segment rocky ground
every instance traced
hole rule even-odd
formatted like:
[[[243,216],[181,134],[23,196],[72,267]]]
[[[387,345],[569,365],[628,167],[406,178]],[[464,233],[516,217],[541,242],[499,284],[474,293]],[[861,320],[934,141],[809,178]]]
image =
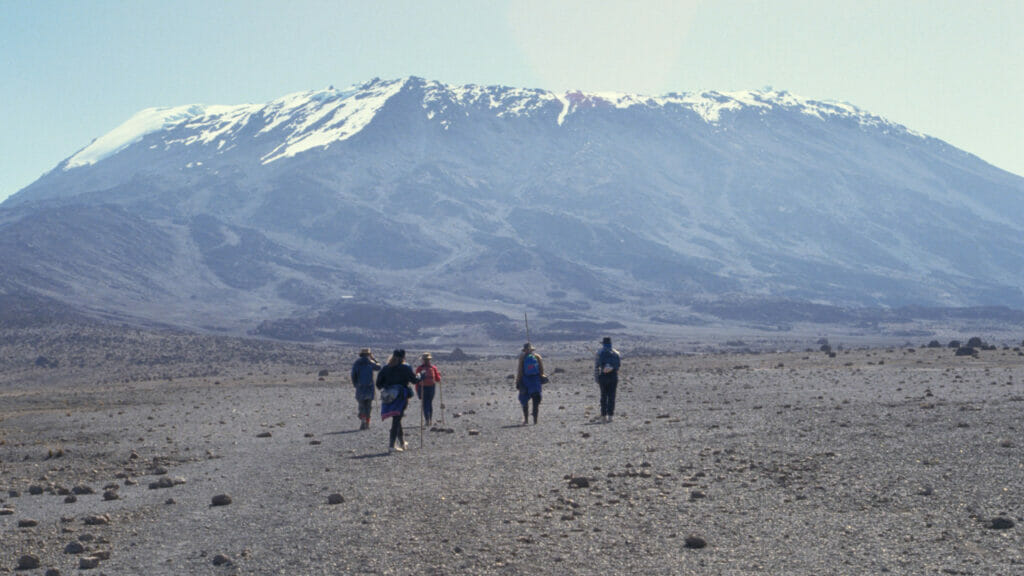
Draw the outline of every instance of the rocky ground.
[[[537,425],[523,426],[510,378],[515,366],[510,357],[437,362],[444,375],[444,422],[421,434],[415,403],[407,418],[408,452],[386,453],[386,428],[375,416],[371,430],[360,433],[347,372],[355,351],[184,335],[76,330],[55,336],[52,330],[0,334],[0,573],[37,574],[809,574],[1024,574],[1024,355],[1009,345],[963,357],[946,348],[903,347],[844,350],[711,354],[650,354],[650,348],[623,343],[624,365],[615,422],[597,423],[598,397],[585,347],[548,350],[539,342],[550,377]]]

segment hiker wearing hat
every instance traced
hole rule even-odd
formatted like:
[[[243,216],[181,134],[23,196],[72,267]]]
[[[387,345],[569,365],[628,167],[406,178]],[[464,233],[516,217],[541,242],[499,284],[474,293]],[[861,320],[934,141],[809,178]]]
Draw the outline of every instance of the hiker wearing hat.
[[[405,361],[406,353],[404,349],[395,349],[387,363],[378,374],[376,387],[381,390],[381,419],[393,418],[389,436],[389,451],[403,451],[408,445],[404,438],[401,420],[413,392],[409,385],[417,383],[418,379],[413,370]]]
[[[369,428],[373,401],[375,396],[374,383],[374,371],[381,370],[381,366],[376,360],[369,348],[364,348],[359,352],[359,357],[354,363],[351,370],[351,378],[355,391],[355,396],[358,406],[358,416],[360,420],[360,430],[365,430]]]
[[[596,354],[594,372],[596,381],[600,388],[600,405],[602,422],[611,422],[614,414],[616,393],[620,363],[620,353],[612,347],[611,337],[603,337],[602,346]]]
[[[516,387],[519,392],[518,398],[523,410],[523,425],[527,425],[529,421],[529,413],[528,406],[531,400],[533,401],[532,409],[533,423],[537,423],[539,405],[541,401],[542,383],[547,380],[544,370],[542,359],[530,342],[526,342],[518,358],[517,376],[515,381]]]
[[[415,371],[420,380],[416,385],[416,391],[417,397],[421,399],[422,405],[422,412],[425,424],[429,428],[432,424],[432,404],[435,394],[436,386],[441,380],[441,375],[437,367],[432,364],[432,356],[429,352],[421,355],[421,364]]]

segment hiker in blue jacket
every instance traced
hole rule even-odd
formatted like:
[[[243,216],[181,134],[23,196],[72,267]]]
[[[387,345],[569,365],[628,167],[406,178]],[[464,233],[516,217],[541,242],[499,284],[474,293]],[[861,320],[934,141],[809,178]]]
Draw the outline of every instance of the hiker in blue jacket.
[[[529,402],[533,402],[532,410],[533,422],[537,424],[539,406],[541,399],[542,384],[547,381],[541,356],[537,353],[531,343],[527,342],[524,346],[518,358],[518,364],[516,380],[516,387],[519,392],[518,399],[521,404],[523,413],[523,425],[527,425],[529,421]]]
[[[602,422],[611,422],[614,414],[616,393],[620,363],[620,353],[613,348],[610,336],[602,339],[602,346],[596,354],[594,368],[595,380],[600,388],[600,406]]]
[[[373,355],[369,348],[364,348],[359,352],[359,357],[352,366],[351,373],[351,380],[355,390],[355,395],[358,405],[358,416],[360,420],[360,430],[367,430],[370,425],[370,417],[372,409],[372,404],[375,396],[374,383],[374,372],[382,368]]]

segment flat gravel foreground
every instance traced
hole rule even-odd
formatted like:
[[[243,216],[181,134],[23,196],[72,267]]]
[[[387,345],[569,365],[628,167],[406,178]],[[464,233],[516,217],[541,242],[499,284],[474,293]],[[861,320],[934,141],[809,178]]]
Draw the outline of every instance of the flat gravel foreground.
[[[57,367],[5,372],[0,390],[0,573],[37,574],[639,574],[889,574],[1024,575],[1024,357],[1008,348],[957,358],[950,349],[897,348],[841,351],[833,358],[819,352],[631,357],[626,349],[614,423],[600,424],[589,358],[549,355],[544,362],[550,375],[537,425],[523,426],[511,379],[515,363],[508,358],[438,363],[444,375],[443,422],[421,433],[416,402],[405,417],[408,451],[388,455],[378,405],[370,431],[359,431],[345,357],[323,375],[315,361],[277,358],[252,366],[205,367],[189,376],[145,378]]]

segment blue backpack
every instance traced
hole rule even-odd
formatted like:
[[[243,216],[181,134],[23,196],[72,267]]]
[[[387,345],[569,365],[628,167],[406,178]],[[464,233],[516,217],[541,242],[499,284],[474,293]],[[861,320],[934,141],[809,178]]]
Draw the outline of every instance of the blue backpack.
[[[523,364],[523,374],[527,376],[535,376],[540,374],[540,370],[539,361],[534,354],[528,354],[524,357]]]

